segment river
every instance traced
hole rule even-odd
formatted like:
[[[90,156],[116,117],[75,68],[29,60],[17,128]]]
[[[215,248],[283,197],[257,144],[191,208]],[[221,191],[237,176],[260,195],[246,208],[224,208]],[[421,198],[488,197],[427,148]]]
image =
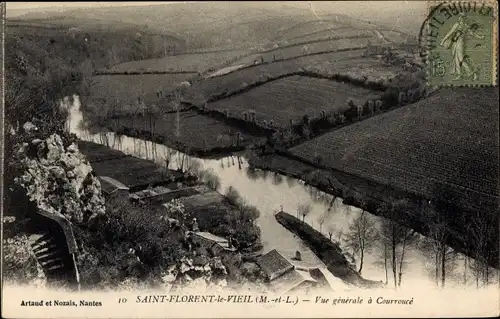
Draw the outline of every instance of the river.
[[[212,171],[219,177],[221,184],[219,192],[224,193],[231,185],[250,204],[258,208],[260,212],[260,216],[257,221],[261,231],[261,239],[265,252],[275,248],[290,256],[294,256],[296,251],[300,251],[304,261],[312,266],[325,267],[318,257],[294,235],[276,221],[274,214],[282,208],[284,211],[295,214],[298,205],[310,203],[311,207],[310,213],[306,215],[305,221],[316,229],[320,230],[319,220],[326,216],[321,228],[323,234],[333,233],[332,239],[339,241],[342,248],[346,251],[345,244],[342,238],[347,231],[352,220],[361,213],[359,209],[342,204],[341,199],[332,200],[332,196],[316,190],[298,180],[278,174],[257,170],[249,170],[247,161],[243,158],[238,156],[229,156],[218,160],[194,158],[170,149],[163,145],[126,136],[117,137],[112,131],[104,134],[93,134],[81,129],[82,116],[79,98],[75,96],[70,111],[70,118],[68,122],[68,129],[82,139],[106,145],[130,155],[154,161],[164,166],[164,155],[168,152],[176,152],[168,168],[175,169],[182,160],[189,162],[197,161],[201,168]],[[429,278],[429,268],[425,266],[427,260],[418,249],[408,249],[403,280],[403,284],[409,286],[416,284],[420,287],[425,284],[435,288],[435,282]],[[366,279],[385,281],[385,272],[380,251],[376,249],[365,256],[362,274]],[[329,279],[330,283],[339,286],[343,285],[342,281],[332,275]],[[461,285],[463,275],[456,274],[455,285]],[[380,223],[380,217],[369,214],[375,224]],[[457,268],[461,268],[463,273],[463,262],[457,261]],[[154,157],[152,150],[154,145],[155,151]],[[450,286],[454,279],[450,278]],[[391,276],[389,269],[389,284]]]

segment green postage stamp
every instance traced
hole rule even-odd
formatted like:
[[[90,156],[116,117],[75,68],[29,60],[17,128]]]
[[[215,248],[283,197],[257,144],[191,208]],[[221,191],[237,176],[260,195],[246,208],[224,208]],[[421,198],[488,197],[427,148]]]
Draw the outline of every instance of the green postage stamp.
[[[428,6],[429,14],[426,20],[426,35],[428,79],[428,84],[433,87],[442,86],[495,86],[497,81],[498,14],[498,3],[494,1],[459,1],[448,2],[430,2]]]

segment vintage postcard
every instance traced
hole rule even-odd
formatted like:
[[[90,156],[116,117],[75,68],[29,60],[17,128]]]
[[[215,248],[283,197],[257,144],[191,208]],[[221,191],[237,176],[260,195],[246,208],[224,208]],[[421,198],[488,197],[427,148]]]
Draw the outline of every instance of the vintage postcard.
[[[2,275],[2,318],[328,318],[497,317],[500,313],[499,269],[500,213],[498,50],[498,5],[496,1],[448,1],[70,2],[2,2],[1,140]]]

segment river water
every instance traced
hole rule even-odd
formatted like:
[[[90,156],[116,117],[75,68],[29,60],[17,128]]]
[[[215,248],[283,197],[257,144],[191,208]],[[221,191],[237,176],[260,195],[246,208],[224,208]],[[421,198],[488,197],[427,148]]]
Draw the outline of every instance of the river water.
[[[213,171],[220,179],[221,185],[219,192],[224,193],[231,185],[250,204],[257,207],[261,213],[257,221],[261,231],[261,239],[265,252],[275,248],[291,257],[297,250],[301,252],[302,258],[307,264],[324,268],[325,266],[302,242],[299,238],[278,223],[273,215],[281,209],[294,215],[300,204],[310,203],[312,211],[304,217],[307,223],[327,236],[332,232],[332,239],[339,242],[344,251],[347,251],[342,237],[348,231],[349,225],[360,212],[358,208],[343,205],[340,199],[332,201],[332,196],[318,191],[311,187],[307,186],[301,181],[278,174],[257,170],[249,170],[247,161],[243,158],[238,156],[230,156],[220,159],[201,159],[188,156],[170,149],[163,145],[126,136],[117,137],[113,132],[91,134],[81,128],[82,117],[79,98],[75,95],[70,111],[70,118],[68,122],[68,129],[84,140],[106,145],[130,155],[154,161],[161,165],[165,164],[164,158],[165,154],[175,152],[169,168],[174,169],[184,160],[186,165],[195,161],[204,169]],[[408,249],[403,280],[403,285],[410,286],[416,284],[420,287],[424,286],[435,287],[434,281],[429,278],[429,267],[426,267],[426,259],[418,249]],[[365,256],[362,276],[368,279],[385,281],[385,272],[380,251],[376,249]],[[459,285],[463,280],[463,265],[462,258],[458,258],[456,276],[449,279],[449,285]],[[330,282],[338,287],[343,286],[342,281],[332,276]],[[380,223],[380,217],[369,215],[375,224]],[[320,226],[319,220],[322,219],[326,221]],[[391,275],[389,269],[389,287]],[[471,285],[473,280],[469,278]]]

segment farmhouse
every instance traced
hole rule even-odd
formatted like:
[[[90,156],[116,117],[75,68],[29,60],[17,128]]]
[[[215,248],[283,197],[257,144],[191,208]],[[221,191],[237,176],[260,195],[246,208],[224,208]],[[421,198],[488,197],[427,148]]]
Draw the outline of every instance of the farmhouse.
[[[122,183],[117,180],[107,176],[98,176],[98,178],[101,184],[102,193],[103,193],[105,197],[124,197],[128,199],[129,193],[129,188]]]
[[[294,269],[294,265],[286,258],[275,249],[274,249],[259,258],[257,262],[264,272],[268,280],[271,281],[288,272]]]
[[[211,234],[213,233],[205,232],[194,231],[189,233],[194,244],[198,244],[206,249],[215,256],[224,255],[228,255],[236,252],[237,250],[231,243],[231,241],[227,239]]]
[[[328,286],[328,282],[325,277],[324,273],[316,267],[310,269],[293,263],[290,259],[286,258],[283,253],[278,252],[275,248],[258,259],[257,263],[261,268],[265,274],[272,290],[278,293],[289,293],[295,291],[302,291],[321,287]]]

